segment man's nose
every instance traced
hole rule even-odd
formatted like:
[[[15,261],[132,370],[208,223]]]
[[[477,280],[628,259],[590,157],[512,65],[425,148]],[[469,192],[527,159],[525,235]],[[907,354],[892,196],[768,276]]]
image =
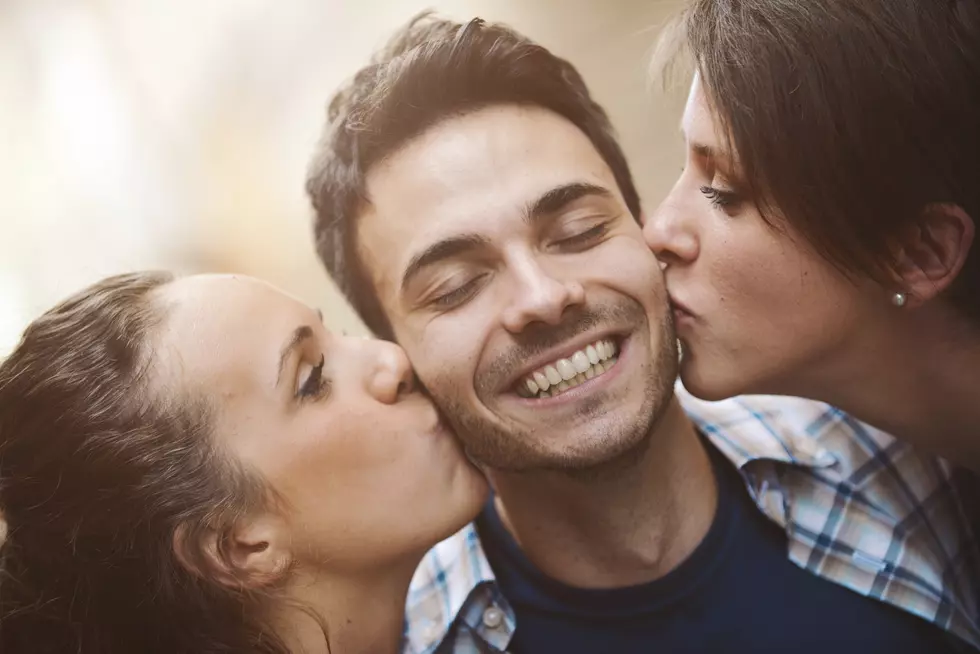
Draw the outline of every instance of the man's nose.
[[[583,286],[576,280],[550,273],[532,258],[528,257],[515,265],[513,300],[504,310],[501,318],[505,328],[512,333],[520,333],[533,323],[542,323],[552,325],[559,324],[566,309],[572,306],[584,303],[585,295]]]

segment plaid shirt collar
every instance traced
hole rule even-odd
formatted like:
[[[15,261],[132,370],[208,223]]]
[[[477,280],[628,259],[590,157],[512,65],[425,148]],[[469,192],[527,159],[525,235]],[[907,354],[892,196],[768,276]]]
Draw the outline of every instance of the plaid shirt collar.
[[[952,482],[953,470],[945,461],[918,454],[915,450],[827,405],[797,398],[755,396],[710,403],[694,399],[678,384],[678,396],[694,423],[738,469],[758,507],[772,520],[787,530],[789,560],[815,575],[924,618],[980,650],[977,587],[965,581],[980,578],[980,557],[961,495]],[[516,627],[514,613],[499,590],[472,523],[430,551],[416,573],[408,596],[405,650],[406,654],[504,652]]]

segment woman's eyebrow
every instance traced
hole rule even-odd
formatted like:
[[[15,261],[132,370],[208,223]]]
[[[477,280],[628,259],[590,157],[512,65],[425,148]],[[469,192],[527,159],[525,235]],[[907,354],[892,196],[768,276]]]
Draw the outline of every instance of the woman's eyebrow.
[[[303,325],[295,329],[289,339],[282,348],[280,355],[277,374],[276,384],[277,388],[281,380],[283,369],[291,353],[307,340],[313,337],[313,330],[311,326]]]

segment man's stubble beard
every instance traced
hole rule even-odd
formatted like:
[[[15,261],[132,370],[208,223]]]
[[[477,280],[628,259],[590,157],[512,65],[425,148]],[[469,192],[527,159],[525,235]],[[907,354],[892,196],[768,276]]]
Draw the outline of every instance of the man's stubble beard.
[[[672,315],[668,313],[662,325],[659,349],[653,361],[642,362],[645,392],[642,404],[631,418],[625,418],[606,431],[605,438],[592,439],[581,447],[572,447],[565,453],[546,452],[534,447],[534,430],[528,430],[521,433],[510,432],[472,412],[460,402],[445,397],[440,407],[462,443],[468,457],[481,468],[512,473],[558,472],[583,481],[590,481],[621,473],[637,464],[649,450],[657,425],[670,406],[674,396],[674,385],[678,372],[678,354]],[[584,422],[588,422],[590,413],[597,414],[602,410],[597,400],[595,406],[582,408]]]

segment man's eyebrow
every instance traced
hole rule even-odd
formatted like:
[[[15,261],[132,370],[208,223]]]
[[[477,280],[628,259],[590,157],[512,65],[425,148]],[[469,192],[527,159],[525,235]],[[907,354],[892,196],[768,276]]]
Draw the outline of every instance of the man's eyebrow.
[[[607,189],[601,186],[586,182],[574,182],[553,188],[543,194],[531,203],[525,213],[525,221],[534,223],[544,217],[560,211],[569,204],[581,198],[589,196],[612,197],[612,193]]]
[[[430,245],[411,259],[402,276],[401,288],[404,290],[415,276],[419,274],[423,269],[449,258],[484,247],[490,243],[486,237],[476,234],[462,234],[437,241]]]
[[[304,325],[296,328],[283,347],[280,354],[277,373],[276,386],[280,383],[284,367],[291,353],[307,340],[313,337],[313,329],[309,326]]]

